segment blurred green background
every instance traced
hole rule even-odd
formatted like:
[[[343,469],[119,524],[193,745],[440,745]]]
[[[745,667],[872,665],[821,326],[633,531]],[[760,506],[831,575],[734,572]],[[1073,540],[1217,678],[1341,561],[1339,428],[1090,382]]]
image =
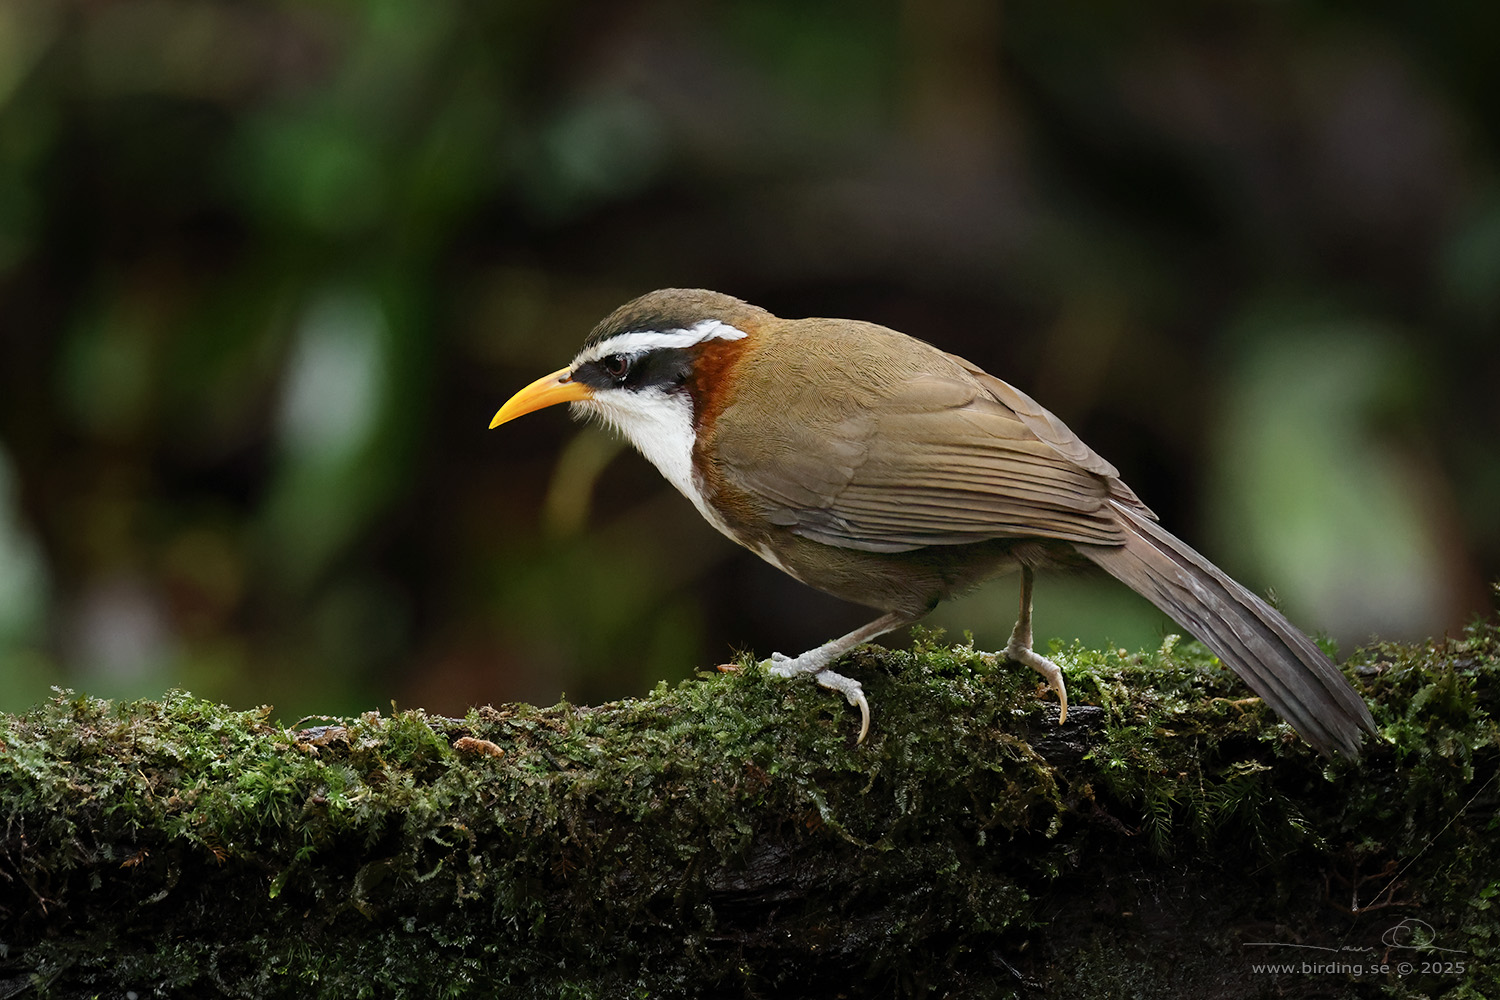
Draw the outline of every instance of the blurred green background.
[[[1255,589],[1273,588],[1293,619],[1342,643],[1442,634],[1490,607],[1487,582],[1500,577],[1500,101],[1500,4],[1449,2],[986,3],[976,0],[687,2],[0,0],[0,709],[19,710],[64,684],[104,696],[150,696],[174,685],[240,706],[272,703],[283,720],[390,704],[457,713],[471,703],[616,698],[723,660],[735,649],[801,651],[870,617],[799,586],[717,536],[643,461],[553,409],[490,433],[487,421],[512,390],[566,362],[592,325],[619,302],[660,285],[711,286],[788,314],[876,319],[959,352],[1033,394],[1115,464],[1165,522]],[[1170,626],[1140,599],[1108,579],[1042,579],[1040,636],[1153,646]],[[937,622],[994,649],[1014,617],[1015,582],[1001,581],[940,611]]]

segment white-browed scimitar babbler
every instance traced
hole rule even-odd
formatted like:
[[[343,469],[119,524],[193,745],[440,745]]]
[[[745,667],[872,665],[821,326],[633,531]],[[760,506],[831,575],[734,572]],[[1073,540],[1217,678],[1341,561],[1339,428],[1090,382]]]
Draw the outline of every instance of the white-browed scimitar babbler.
[[[1020,615],[1003,655],[1039,672],[1068,711],[1060,668],[1032,650],[1031,592],[1035,567],[1096,564],[1142,595],[1202,641],[1319,752],[1358,756],[1362,733],[1376,729],[1367,706],[1327,656],[1287,619],[1165,529],[1109,464],[1029,396],[972,364],[911,337],[869,322],[819,318],[787,320],[728,295],[704,290],[663,289],[621,306],[596,327],[570,365],[523,388],[496,413],[491,428],[546,406],[569,401],[575,414],[600,418],[623,434],[719,531],[807,585],[884,612],[866,626],[793,658],[774,653],[769,670],[780,676],[807,674],[861,709],[861,742],[869,729],[870,709],[859,682],[830,668],[854,646],[920,619],[941,601],[1005,570],[1021,572]]]

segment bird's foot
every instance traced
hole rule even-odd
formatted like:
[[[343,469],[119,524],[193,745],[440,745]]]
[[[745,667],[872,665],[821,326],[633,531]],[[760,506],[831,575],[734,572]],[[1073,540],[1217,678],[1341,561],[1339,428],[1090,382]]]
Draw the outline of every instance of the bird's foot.
[[[793,677],[803,673],[816,673],[826,667],[827,663],[825,659],[815,655],[818,650],[812,650],[795,657],[790,657],[778,652],[772,653],[770,658],[766,663],[766,669],[774,676],[784,678]]]
[[[815,681],[822,687],[843,694],[850,705],[858,707],[861,713],[861,726],[857,743],[863,743],[868,733],[871,719],[871,711],[859,681],[828,669],[825,658],[814,656],[817,650],[794,657],[774,652],[767,664],[767,671],[776,677],[791,677],[811,672]]]
[[[1049,688],[1057,694],[1060,706],[1059,726],[1066,722],[1068,710],[1068,702],[1065,682],[1060,668],[1051,660],[1037,653],[1028,646],[1018,643],[1013,639],[1002,653],[1009,660],[1026,665],[1041,675]]]

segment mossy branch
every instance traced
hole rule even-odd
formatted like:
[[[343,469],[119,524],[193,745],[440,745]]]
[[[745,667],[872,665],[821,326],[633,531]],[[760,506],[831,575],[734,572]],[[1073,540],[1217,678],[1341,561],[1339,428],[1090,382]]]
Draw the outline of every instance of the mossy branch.
[[[1379,646],[1358,653],[1345,668],[1372,702],[1383,735],[1358,763],[1322,761],[1195,644],[1168,643],[1151,655],[1058,649],[1076,705],[1063,728],[1026,673],[921,635],[914,653],[861,650],[847,668],[864,682],[877,716],[869,742],[853,745],[857,717],[812,684],[772,679],[752,664],[602,707],[506,705],[447,720],[416,711],[368,715],[298,732],[271,725],[268,710],[238,712],[176,692],[160,701],[116,705],[66,693],[22,716],[0,717],[0,995],[405,996],[916,995],[1257,996],[1312,989],[1317,995],[1500,996],[1500,866],[1494,826],[1500,795],[1500,629],[1487,625],[1426,648]]]

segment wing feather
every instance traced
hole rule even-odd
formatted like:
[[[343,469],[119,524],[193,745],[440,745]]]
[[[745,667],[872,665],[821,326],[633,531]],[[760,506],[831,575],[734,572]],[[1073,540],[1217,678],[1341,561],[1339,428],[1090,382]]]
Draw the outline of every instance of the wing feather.
[[[1148,512],[1118,478],[1116,470],[1080,441],[1061,421],[1016,389],[957,358],[922,344],[913,363],[904,367],[849,357],[814,371],[806,370],[806,353],[799,359],[803,387],[797,401],[798,422],[736,421],[733,403],[718,420],[714,437],[720,472],[729,486],[751,496],[765,518],[812,540],[835,546],[881,552],[906,551],[927,546],[967,544],[997,538],[1043,538],[1098,545],[1121,544],[1125,535],[1106,502],[1110,497]],[[754,401],[762,412],[785,412],[788,402],[761,399]]]

